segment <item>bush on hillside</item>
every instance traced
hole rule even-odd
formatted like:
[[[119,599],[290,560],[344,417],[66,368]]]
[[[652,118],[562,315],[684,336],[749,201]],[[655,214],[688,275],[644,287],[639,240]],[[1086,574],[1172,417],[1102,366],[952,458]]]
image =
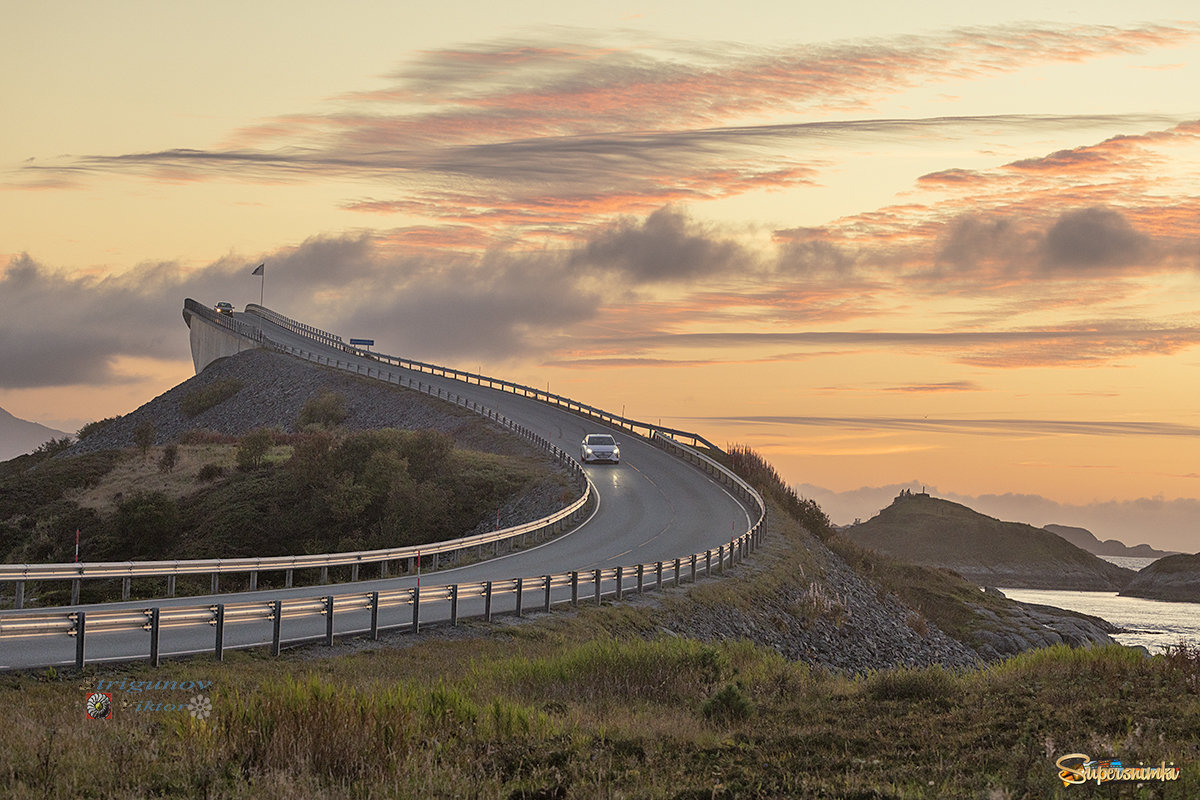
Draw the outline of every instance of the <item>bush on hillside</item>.
[[[142,558],[155,559],[164,557],[172,551],[176,543],[181,525],[181,517],[176,501],[160,492],[138,492],[118,506],[115,522],[115,533],[118,541],[131,558]]]
[[[773,499],[810,532],[824,540],[829,540],[835,535],[831,521],[814,500],[800,497],[792,488],[785,483],[773,466],[759,454],[746,446],[734,445],[728,449],[731,469],[754,487],[762,494]]]
[[[235,378],[223,378],[214,381],[204,386],[192,389],[185,394],[180,403],[180,408],[188,417],[193,417],[207,410],[216,406],[235,395],[243,386],[243,382]]]
[[[120,415],[90,422],[79,429],[76,435],[78,440],[81,441],[107,427],[114,422],[120,419]]]
[[[242,441],[237,450],[236,458],[239,469],[246,471],[257,469],[265,463],[265,457],[275,442],[275,433],[268,429],[260,428],[243,437]]]
[[[339,393],[328,390],[322,390],[320,394],[309,398],[301,409],[297,419],[297,427],[303,429],[313,426],[324,428],[336,427],[346,419],[347,414],[345,397]]]

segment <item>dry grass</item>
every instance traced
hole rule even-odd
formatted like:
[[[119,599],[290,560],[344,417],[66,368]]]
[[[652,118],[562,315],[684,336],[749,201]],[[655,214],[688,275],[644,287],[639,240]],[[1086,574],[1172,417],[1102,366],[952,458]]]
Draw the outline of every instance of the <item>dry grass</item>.
[[[170,473],[160,472],[158,464],[164,448],[154,446],[145,457],[135,450],[125,451],[115,467],[96,484],[84,489],[67,492],[63,498],[104,515],[113,513],[123,497],[127,497],[139,492],[160,492],[171,498],[180,499],[196,491],[204,483],[197,478],[200,471],[206,464],[217,464],[229,472],[236,469],[237,445],[208,443],[178,445],[178,460]],[[291,448],[287,446],[274,447],[268,458],[278,460],[285,459]]]
[[[1200,697],[1196,694],[1200,660],[1194,651],[1149,658],[1122,648],[1043,650],[985,670],[957,673],[938,668],[882,672],[856,679],[816,671],[744,642],[710,645],[673,637],[649,640],[605,632],[604,610],[494,631],[490,638],[430,640],[418,647],[370,650],[349,656],[312,660],[299,653],[274,660],[257,653],[235,653],[222,665],[202,657],[152,670],[144,666],[102,667],[70,679],[51,674],[5,677],[0,685],[0,703],[16,711],[1,747],[0,794],[10,797],[481,797],[989,797],[1069,797],[1054,776],[1053,759],[1067,752],[1185,765],[1184,779],[1175,784],[1122,788],[1122,797],[1191,797],[1200,789]],[[113,690],[119,709],[111,722],[83,719],[83,695],[101,680],[211,680],[212,715],[200,721],[181,711],[138,711],[139,700],[186,702],[192,692]]]

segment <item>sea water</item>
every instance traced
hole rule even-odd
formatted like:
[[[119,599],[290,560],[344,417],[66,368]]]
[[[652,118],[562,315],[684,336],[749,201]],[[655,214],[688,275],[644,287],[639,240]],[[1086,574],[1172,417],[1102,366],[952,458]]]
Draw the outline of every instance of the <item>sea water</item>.
[[[1099,617],[1122,629],[1123,633],[1112,635],[1116,641],[1129,646],[1142,645],[1154,654],[1181,643],[1200,648],[1200,604],[1191,602],[1169,602],[1133,597],[1122,597],[1112,591],[1073,591],[1018,589],[1000,589],[1006,596],[1017,601],[1058,607]],[[1154,559],[1136,559],[1148,563]]]

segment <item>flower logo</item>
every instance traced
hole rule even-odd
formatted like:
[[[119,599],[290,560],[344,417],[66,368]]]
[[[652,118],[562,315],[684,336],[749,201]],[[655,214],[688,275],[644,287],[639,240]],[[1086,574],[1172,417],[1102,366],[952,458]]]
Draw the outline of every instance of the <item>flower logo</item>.
[[[208,718],[212,709],[212,704],[210,698],[204,695],[195,695],[189,702],[187,706],[189,713],[193,718],[202,720]]]

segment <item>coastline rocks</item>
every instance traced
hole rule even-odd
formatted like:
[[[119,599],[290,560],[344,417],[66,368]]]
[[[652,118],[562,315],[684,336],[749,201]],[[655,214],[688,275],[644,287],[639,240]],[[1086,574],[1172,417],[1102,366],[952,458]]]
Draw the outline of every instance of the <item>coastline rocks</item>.
[[[1168,601],[1200,602],[1200,554],[1189,555],[1182,554],[1160,558],[1136,574],[1130,583],[1119,593],[1123,596],[1129,596]]]
[[[971,644],[984,660],[995,661],[1032,649],[1061,644],[1077,647],[1113,644],[1117,642],[1109,635],[1120,630],[1103,619],[1054,607],[1015,602],[999,611],[981,607],[975,608],[980,625],[974,632]]]

